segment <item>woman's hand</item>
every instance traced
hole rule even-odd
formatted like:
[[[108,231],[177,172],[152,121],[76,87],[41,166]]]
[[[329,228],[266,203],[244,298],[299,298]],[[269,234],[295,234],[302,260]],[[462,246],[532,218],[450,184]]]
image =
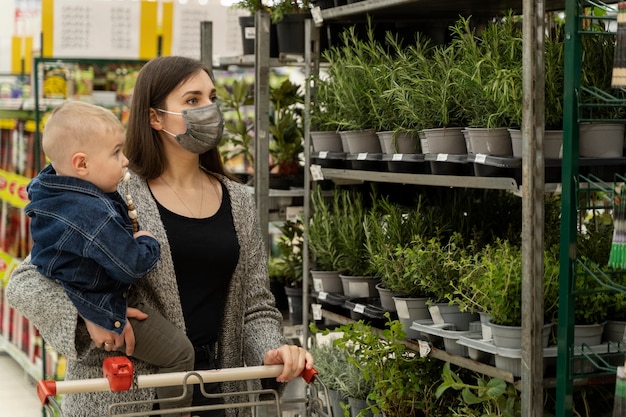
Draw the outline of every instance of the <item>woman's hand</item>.
[[[270,365],[283,364],[283,372],[275,379],[279,382],[288,382],[299,376],[305,368],[309,370],[313,368],[313,356],[307,351],[300,347],[292,345],[284,345],[279,348],[268,351],[264,356],[263,361],[264,365]]]
[[[129,357],[134,351],[135,343],[135,339],[131,324],[128,320],[124,329],[121,335],[111,332],[85,319],[84,320],[88,331],[96,346],[103,348],[107,351],[114,351],[119,349],[123,346],[125,346],[125,352]],[[143,320],[149,316],[136,308],[129,307],[127,310],[127,318],[134,318],[138,320]]]

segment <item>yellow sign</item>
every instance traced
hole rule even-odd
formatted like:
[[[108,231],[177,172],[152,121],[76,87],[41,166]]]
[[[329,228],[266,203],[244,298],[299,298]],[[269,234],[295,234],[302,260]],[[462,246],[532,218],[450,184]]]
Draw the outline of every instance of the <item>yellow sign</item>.
[[[7,201],[12,206],[18,208],[23,208],[27,205],[29,201],[26,188],[31,179],[13,173],[2,170],[0,170],[0,200]]]

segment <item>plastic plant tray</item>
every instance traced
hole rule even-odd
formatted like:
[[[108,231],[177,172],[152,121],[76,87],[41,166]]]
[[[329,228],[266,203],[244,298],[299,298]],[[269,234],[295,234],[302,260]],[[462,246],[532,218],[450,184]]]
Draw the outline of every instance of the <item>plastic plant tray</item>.
[[[382,163],[382,153],[348,153],[346,157],[347,160],[352,169],[359,170],[372,170],[370,171],[382,170],[387,171],[386,163]]]
[[[346,163],[346,159],[347,153],[339,152],[320,151],[311,153],[311,158],[314,162],[323,167],[328,168],[341,168],[345,167]]]
[[[382,154],[382,161],[386,162],[389,172],[412,173],[421,173],[426,174],[430,173],[430,163],[425,160],[425,154],[405,154],[398,153],[394,154]]]
[[[423,335],[426,334],[443,338],[445,350],[450,353],[465,357],[470,356],[466,346],[458,344],[457,342],[462,336],[471,337],[478,337],[480,333],[469,331],[463,331],[455,330],[455,326],[450,323],[434,324],[432,320],[415,320],[410,327],[411,329],[419,332]]]
[[[430,153],[425,155],[425,160],[430,162],[431,173],[437,175],[473,175],[473,166],[467,161],[468,154],[456,154]]]

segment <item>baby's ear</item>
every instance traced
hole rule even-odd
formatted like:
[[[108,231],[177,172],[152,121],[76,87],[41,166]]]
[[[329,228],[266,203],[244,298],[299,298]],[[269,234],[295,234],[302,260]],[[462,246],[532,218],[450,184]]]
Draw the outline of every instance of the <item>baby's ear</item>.
[[[72,170],[78,175],[83,176],[88,174],[88,170],[87,155],[82,152],[76,152],[72,157],[71,162],[72,166]]]

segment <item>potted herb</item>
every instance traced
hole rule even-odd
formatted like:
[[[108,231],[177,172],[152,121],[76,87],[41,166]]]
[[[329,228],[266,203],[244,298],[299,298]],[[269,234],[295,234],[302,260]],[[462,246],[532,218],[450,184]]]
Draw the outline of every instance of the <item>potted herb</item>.
[[[365,378],[371,385],[371,390],[367,398],[373,413],[399,417],[412,416],[419,410],[434,409],[434,390],[440,379],[442,363],[427,357],[422,358],[416,352],[410,351],[403,342],[405,338],[401,322],[390,320],[387,312],[386,329],[379,335],[374,332],[371,327],[361,321],[339,327],[344,336],[334,342],[350,352],[349,360],[362,372]]]
[[[343,294],[343,289],[339,275],[341,271],[341,253],[336,232],[337,230],[338,215],[333,209],[335,206],[329,203],[327,204],[321,187],[317,186],[311,194],[312,215],[308,225],[305,229],[308,241],[308,243],[315,267],[310,271],[312,278],[314,289],[319,292],[327,292]]]
[[[368,60],[368,44],[359,38],[355,26],[349,26],[340,35],[340,42],[323,52],[323,57],[329,62],[328,77],[329,89],[336,97],[335,101],[336,105],[335,120],[342,138],[344,152],[353,153],[380,153],[381,149],[379,140],[375,133],[375,123],[371,118],[369,112],[364,111],[365,92],[375,88],[375,80],[368,76],[368,71],[366,67]]]
[[[246,109],[254,104],[252,85],[242,79],[240,80],[234,80],[230,86],[219,84],[216,85],[217,95],[220,101],[220,106],[225,118],[224,129],[224,136],[225,142],[229,146],[222,146],[225,162],[242,156],[244,163],[253,167],[254,163],[253,140],[253,119],[247,117]]]
[[[270,97],[271,107],[269,123],[269,129],[271,136],[269,150],[273,162],[270,169],[282,175],[295,176],[301,171],[300,160],[303,150],[303,125],[301,104],[303,100],[299,90],[299,86],[293,83],[289,79],[285,79],[276,86],[270,86]]]
[[[354,192],[347,190],[335,189],[332,202],[332,210],[337,216],[336,231],[338,248],[341,254],[338,267],[344,272],[340,275],[345,296],[356,298],[373,297],[376,293],[375,286],[379,279],[372,275],[371,267],[366,246],[366,235],[364,226],[365,216],[365,210],[363,197],[361,193]]]
[[[290,319],[292,324],[302,324],[302,274],[303,250],[302,252],[303,238],[303,223],[299,220],[295,221],[287,220],[278,227],[281,233],[276,244],[279,254],[274,261],[274,267],[282,271],[284,282],[284,286],[288,301],[289,307]]]

